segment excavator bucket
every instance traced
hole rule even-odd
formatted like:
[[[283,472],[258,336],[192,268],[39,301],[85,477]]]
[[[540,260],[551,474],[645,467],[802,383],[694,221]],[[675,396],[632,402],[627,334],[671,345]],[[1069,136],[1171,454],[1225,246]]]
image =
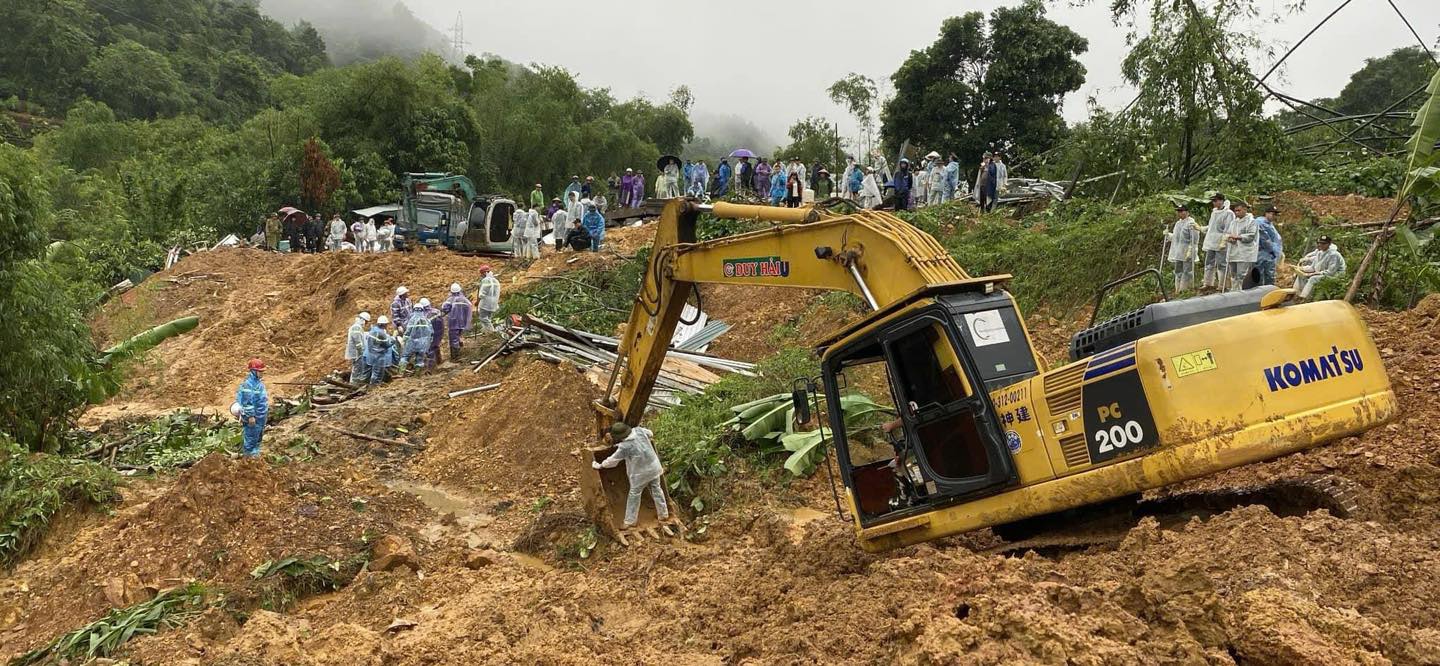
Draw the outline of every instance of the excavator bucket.
[[[650,493],[642,494],[636,526],[624,529],[624,517],[629,491],[629,480],[624,466],[595,470],[591,462],[601,462],[616,451],[613,445],[581,448],[580,463],[581,488],[588,517],[606,534],[626,547],[635,541],[683,535],[683,526],[678,517],[678,508],[670,498],[663,475],[660,483],[670,512],[669,520],[659,521]]]

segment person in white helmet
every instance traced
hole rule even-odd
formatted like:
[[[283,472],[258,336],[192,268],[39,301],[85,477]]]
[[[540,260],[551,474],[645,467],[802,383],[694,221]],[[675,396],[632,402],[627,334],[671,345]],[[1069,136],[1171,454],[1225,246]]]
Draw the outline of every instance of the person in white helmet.
[[[474,309],[472,304],[465,295],[460,283],[453,283],[450,287],[450,294],[446,301],[442,304],[441,309],[445,316],[450,350],[450,357],[452,361],[457,361],[463,344],[462,339],[464,334],[472,325]]]
[[[410,290],[404,286],[400,286],[396,290],[394,299],[390,305],[390,321],[395,322],[397,326],[402,326],[406,322],[413,307],[408,295]]]
[[[369,312],[360,312],[348,331],[345,352],[345,358],[351,362],[350,383],[357,386],[368,381],[368,368],[365,357],[365,328],[372,318]]]
[[[373,386],[384,381],[393,356],[395,339],[387,330],[390,321],[388,317],[381,315],[365,337],[365,357],[369,372],[368,383]]]

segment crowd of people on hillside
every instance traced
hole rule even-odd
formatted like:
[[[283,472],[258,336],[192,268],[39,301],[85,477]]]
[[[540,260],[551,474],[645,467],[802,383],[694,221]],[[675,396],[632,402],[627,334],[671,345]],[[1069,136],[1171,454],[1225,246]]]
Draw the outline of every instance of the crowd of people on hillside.
[[[748,151],[737,151],[738,157],[721,159],[713,172],[706,161],[673,160],[656,176],[654,196],[661,199],[686,196],[704,199],[737,195],[759,199],[775,206],[797,207],[807,202],[838,198],[853,201],[857,206],[870,209],[883,207],[904,210],[945,203],[955,199],[971,197],[985,210],[991,210],[1006,187],[1009,172],[999,152],[986,152],[976,170],[977,176],[972,186],[954,153],[946,159],[932,150],[916,166],[907,158],[901,158],[893,170],[881,153],[872,153],[868,164],[862,164],[849,155],[844,168],[837,175],[819,160],[808,165],[798,158],[776,159],[747,155]],[[638,205],[645,192],[645,175],[630,168],[618,181],[622,206]]]
[[[346,224],[339,213],[333,213],[328,222],[318,213],[307,214],[291,207],[269,215],[258,232],[250,239],[253,246],[300,253],[317,253],[327,251],[350,251],[366,253],[381,253],[395,250],[396,221],[392,216],[369,217],[356,215],[354,221]]]
[[[499,308],[501,285],[491,266],[487,264],[479,266],[480,276],[473,302],[460,283],[451,283],[447,297],[437,307],[427,296],[415,300],[408,287],[398,286],[386,313],[375,317],[368,311],[359,312],[347,331],[343,355],[350,364],[349,383],[357,387],[377,385],[395,376],[429,372],[443,363],[442,343],[448,342],[450,362],[459,359],[467,332],[476,327],[484,331],[495,331],[495,315]],[[261,377],[266,365],[259,359],[252,359],[247,366],[247,376],[238,389],[233,414],[243,422],[242,455],[258,457],[268,414],[269,398]]]
[[[1202,272],[1199,293],[1231,291],[1276,284],[1278,267],[1286,262],[1284,244],[1276,225],[1282,212],[1271,204],[1258,218],[1250,212],[1250,205],[1244,201],[1229,201],[1225,195],[1218,192],[1212,195],[1209,218],[1203,226],[1194,219],[1187,204],[1176,205],[1176,220],[1164,235],[1168,250],[1165,254],[1174,271],[1176,294],[1195,290],[1197,263]],[[1325,278],[1343,276],[1347,270],[1346,263],[1330,236],[1320,236],[1314,250],[1307,253],[1296,266],[1294,291],[1302,299],[1310,298],[1316,285]]]

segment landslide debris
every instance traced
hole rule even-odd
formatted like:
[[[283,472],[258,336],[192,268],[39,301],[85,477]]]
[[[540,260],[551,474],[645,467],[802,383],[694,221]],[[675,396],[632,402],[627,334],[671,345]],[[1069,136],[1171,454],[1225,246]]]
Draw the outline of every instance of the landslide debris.
[[[472,374],[467,367],[392,385],[330,414],[302,417],[374,433],[410,417],[423,448],[407,456],[378,456],[376,447],[325,435],[317,461],[274,467],[212,456],[180,476],[132,486],[116,516],[77,524],[0,581],[0,656],[32,646],[103,613],[105,580],[132,572],[142,585],[188,575],[232,584],[263,560],[296,550],[345,555],[363,534],[403,536],[415,547],[419,569],[365,570],[340,591],[302,601],[285,614],[254,612],[243,625],[233,615],[212,611],[183,628],[133,641],[127,655],[141,663],[306,664],[593,663],[597,662],[1006,664],[1017,663],[1440,663],[1440,405],[1432,399],[1440,384],[1440,296],[1407,313],[1365,312],[1399,397],[1402,415],[1395,423],[1315,450],[1197,480],[1188,489],[1239,487],[1321,473],[1353,480],[1377,508],[1370,520],[1341,520],[1321,511],[1285,518],[1254,504],[1172,527],[1144,518],[1119,544],[1051,555],[982,555],[987,535],[968,535],[875,556],[859,551],[848,525],[836,519],[823,476],[783,486],[746,478],[701,539],[606,550],[587,559],[555,552],[583,528],[565,517],[578,511],[570,450],[591,436],[593,388],[573,369],[520,356]],[[499,551],[540,524],[553,527],[553,538],[539,540],[542,560]],[[295,344],[336,355],[345,316]],[[158,384],[132,400],[182,400],[215,392],[199,382],[179,390]],[[251,308],[233,313],[232,335],[271,344]],[[434,275],[409,284],[447,284],[466,261],[427,267]],[[500,390],[447,401],[443,391],[501,380]],[[376,300],[384,299],[397,273],[374,266]],[[201,261],[270,261],[213,252],[185,270],[213,270]],[[732,312],[724,294],[711,300],[716,318],[743,322]],[[377,476],[404,472],[412,486],[378,487]],[[324,311],[315,300],[334,297],[326,286],[294,305]],[[173,340],[157,352],[169,364],[183,353]],[[1056,313],[1044,325],[1059,331],[1069,317]],[[351,497],[367,498],[364,511],[355,510]],[[420,502],[434,488],[444,497]]]

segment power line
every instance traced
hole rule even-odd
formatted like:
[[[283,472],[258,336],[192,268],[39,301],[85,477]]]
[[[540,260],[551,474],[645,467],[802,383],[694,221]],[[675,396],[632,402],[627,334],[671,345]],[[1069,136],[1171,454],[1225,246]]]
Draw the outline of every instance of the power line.
[[[1315,33],[1340,11],[1349,4],[1353,0],[1344,0],[1341,4],[1309,31],[1278,60],[1272,66],[1259,80],[1262,83],[1281,66],[1281,64]]]
[[[1392,8],[1416,39],[1420,46],[1436,65],[1440,67],[1440,60],[1438,60],[1425,41],[1418,33],[1408,19],[1398,7],[1393,0],[1387,0]]]

